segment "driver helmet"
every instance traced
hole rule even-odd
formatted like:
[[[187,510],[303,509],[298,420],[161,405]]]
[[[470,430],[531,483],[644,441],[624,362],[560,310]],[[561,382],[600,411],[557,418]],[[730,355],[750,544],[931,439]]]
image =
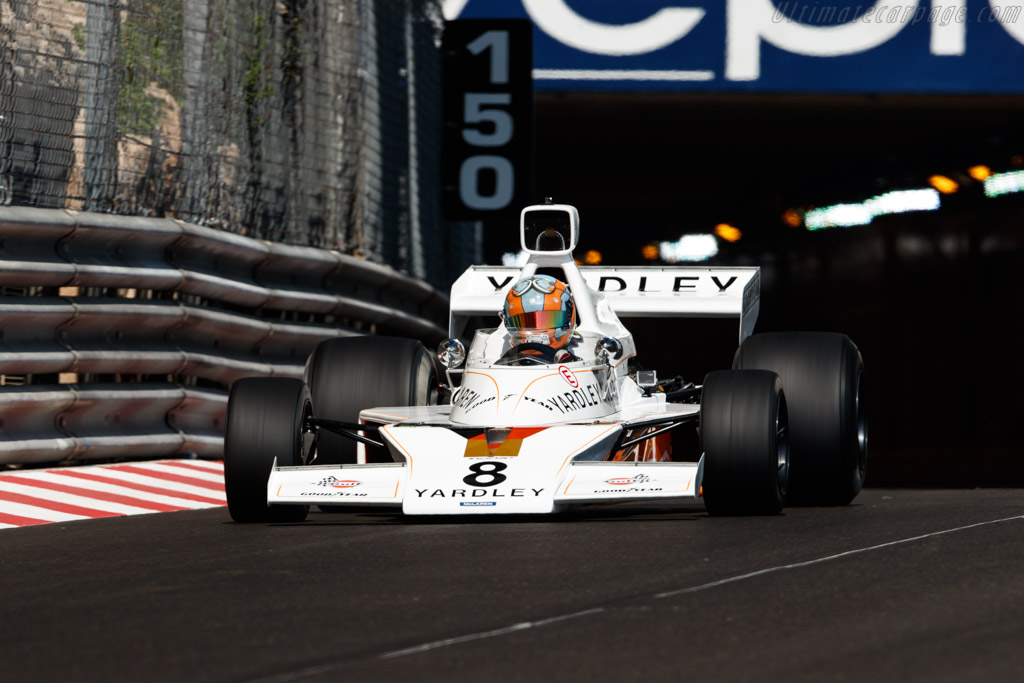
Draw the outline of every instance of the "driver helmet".
[[[575,304],[566,284],[555,278],[547,275],[531,275],[516,282],[506,296],[501,317],[512,336],[513,344],[538,343],[558,349],[567,344],[575,328]]]

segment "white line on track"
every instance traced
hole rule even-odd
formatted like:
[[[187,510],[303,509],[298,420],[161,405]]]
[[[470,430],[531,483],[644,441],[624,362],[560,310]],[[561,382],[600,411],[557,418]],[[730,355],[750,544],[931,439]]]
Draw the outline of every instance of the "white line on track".
[[[977,523],[939,531],[899,540],[848,551],[833,555],[802,562],[768,568],[692,587],[659,593],[653,596],[658,599],[696,592],[720,586],[771,573],[814,565],[858,554],[933,537],[988,525],[1018,520],[1024,520],[1024,515]]]
[[[524,630],[543,627],[554,623],[598,613],[603,612],[605,607],[597,607],[591,609],[532,622],[522,622],[508,627],[446,639],[440,640],[382,654],[380,659],[389,659],[418,653],[441,647],[493,637]]]
[[[1024,520],[1024,514],[942,530],[907,538],[848,551],[798,563],[773,567],[691,587],[654,594],[652,598],[661,599],[701,591],[781,571],[800,568],[925,539],[994,524]],[[415,646],[387,652],[378,656],[379,659],[391,659],[415,654],[453,645],[506,635],[530,629],[543,627],[564,621],[604,612],[608,607],[600,606],[586,610],[530,622],[523,622],[505,627],[430,642]],[[348,661],[331,663],[265,678],[252,680],[248,683],[286,683],[344,668]]]

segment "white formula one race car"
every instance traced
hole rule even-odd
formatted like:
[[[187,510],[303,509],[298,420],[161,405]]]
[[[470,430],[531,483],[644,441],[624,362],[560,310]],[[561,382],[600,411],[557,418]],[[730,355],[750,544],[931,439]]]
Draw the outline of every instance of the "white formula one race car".
[[[557,512],[578,504],[636,501],[703,503],[710,514],[778,514],[786,502],[844,506],[860,492],[866,465],[866,413],[863,362],[855,345],[845,335],[807,332],[751,335],[759,309],[759,268],[677,267],[577,267],[571,254],[578,241],[579,216],[572,205],[542,204],[523,209],[520,222],[521,245],[530,258],[524,267],[471,267],[452,285],[449,338],[437,353],[443,372],[419,341],[375,336],[332,339],[321,343],[307,360],[305,379],[247,378],[234,383],[229,398],[225,455],[225,482],[230,514],[238,522],[302,521],[311,506],[391,506],[409,515],[460,515]],[[634,340],[619,317],[738,317],[740,343],[731,369],[710,372],[702,385],[658,381],[654,372],[636,370]],[[560,271],[575,307],[574,327],[559,353],[513,333],[506,317],[496,328],[476,329],[466,350],[467,324],[477,316],[497,316],[512,289],[543,278],[538,269]],[[698,430],[690,452],[672,446],[671,429]]]

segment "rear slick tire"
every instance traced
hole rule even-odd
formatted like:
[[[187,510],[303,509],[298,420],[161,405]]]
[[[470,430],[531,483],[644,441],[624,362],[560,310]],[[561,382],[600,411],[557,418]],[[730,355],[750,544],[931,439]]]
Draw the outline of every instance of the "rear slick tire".
[[[705,378],[702,395],[700,418],[701,447],[704,455],[703,496],[706,509],[710,515],[778,515],[785,504],[789,469],[789,454],[786,400],[779,377],[775,373],[758,370],[725,370],[711,373]]]
[[[225,492],[231,517],[237,522],[301,522],[306,518],[309,507],[301,505],[267,505],[267,484],[275,459],[279,466],[296,466],[306,463],[303,428],[304,422],[312,413],[309,389],[302,380],[287,378],[260,378],[238,379],[232,386],[228,402],[224,465]]]
[[[733,368],[758,368],[775,372],[780,376],[788,404],[791,435],[791,466],[789,504],[839,506],[849,504],[861,490],[866,473],[867,455],[867,412],[864,367],[861,355],[852,341],[843,334],[814,332],[786,332],[753,335],[742,344],[734,358]]]

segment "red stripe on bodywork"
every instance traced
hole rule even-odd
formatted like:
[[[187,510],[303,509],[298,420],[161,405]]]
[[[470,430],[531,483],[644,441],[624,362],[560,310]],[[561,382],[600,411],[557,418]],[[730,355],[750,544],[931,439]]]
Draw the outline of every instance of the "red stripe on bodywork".
[[[546,430],[549,427],[536,427],[534,428],[512,428],[512,429],[507,438],[510,439],[524,439],[535,434]]]

